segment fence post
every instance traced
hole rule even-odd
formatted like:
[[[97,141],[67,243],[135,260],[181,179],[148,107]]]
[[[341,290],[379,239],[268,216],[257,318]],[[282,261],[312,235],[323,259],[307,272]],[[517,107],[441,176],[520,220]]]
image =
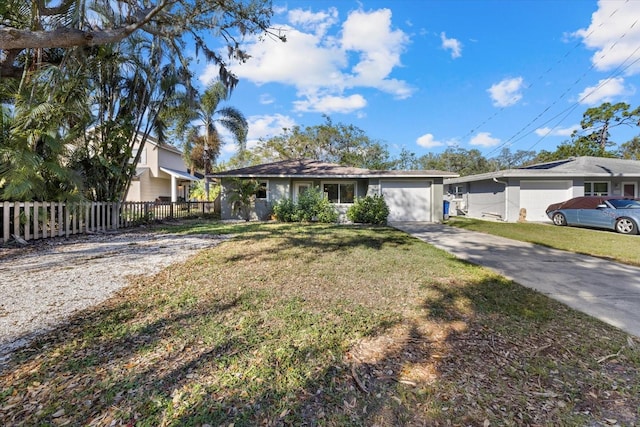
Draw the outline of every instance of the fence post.
[[[30,224],[31,216],[30,212],[31,208],[31,203],[29,202],[25,202],[24,205],[25,218],[24,229],[24,238],[25,240],[29,240],[31,235]]]
[[[49,209],[49,233],[48,237],[54,237],[55,235],[55,203],[51,202],[52,203],[48,203]]]
[[[21,236],[20,229],[20,203],[15,201],[14,205],[13,220],[14,218],[13,230],[14,234],[17,238]]]
[[[11,206],[10,202],[6,201],[5,201],[3,205],[3,242],[5,243],[8,241],[10,233],[10,206]]]
[[[63,211],[64,207],[62,202],[58,202],[58,236],[63,236],[64,234],[63,223]]]
[[[39,203],[34,201],[33,206],[33,237],[35,240],[39,239]]]
[[[69,210],[69,204],[65,202],[64,207],[64,223],[65,233],[64,231],[65,237],[69,238],[70,233],[71,223],[71,218]]]

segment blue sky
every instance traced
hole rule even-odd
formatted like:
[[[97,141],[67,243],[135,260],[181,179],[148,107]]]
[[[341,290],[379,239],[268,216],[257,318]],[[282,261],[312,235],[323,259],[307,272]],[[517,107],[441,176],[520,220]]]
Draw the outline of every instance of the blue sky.
[[[273,29],[286,34],[286,44],[274,39],[247,38],[243,43],[251,58],[244,64],[234,64],[231,68],[241,79],[228,104],[240,109],[250,122],[249,147],[259,139],[281,134],[283,127],[318,125],[324,121],[322,114],[329,115],[335,123],[354,124],[371,138],[386,144],[393,157],[404,147],[418,156],[431,152],[439,153],[451,146],[480,150],[485,157],[494,157],[506,146],[512,150],[553,150],[577,128],[585,110],[606,102],[627,102],[634,108],[640,105],[640,1],[632,0],[493,0],[396,0],[390,1],[312,0],[274,1]],[[216,68],[200,63],[194,69],[203,85],[217,76]],[[640,132],[630,128],[612,131],[612,139],[621,144]],[[230,139],[219,158],[225,161],[236,149]]]

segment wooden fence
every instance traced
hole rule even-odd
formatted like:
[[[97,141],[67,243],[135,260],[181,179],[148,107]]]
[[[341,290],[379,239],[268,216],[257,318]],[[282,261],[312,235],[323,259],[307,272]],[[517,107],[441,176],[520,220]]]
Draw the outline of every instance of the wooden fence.
[[[159,220],[184,218],[201,216],[215,212],[214,203],[204,202],[126,202],[120,203],[102,202],[80,203],[46,202],[0,202],[0,244],[5,244],[12,240],[27,240],[67,236],[75,234],[101,232],[134,226]]]

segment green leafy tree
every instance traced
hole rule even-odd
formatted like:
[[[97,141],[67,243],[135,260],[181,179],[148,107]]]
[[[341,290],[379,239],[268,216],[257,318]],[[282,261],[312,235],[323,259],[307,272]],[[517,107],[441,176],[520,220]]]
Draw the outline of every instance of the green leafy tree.
[[[393,163],[393,169],[404,170],[414,170],[420,168],[420,163],[418,159],[414,153],[409,151],[404,147],[403,147],[397,159]]]
[[[494,165],[483,156],[479,150],[475,149],[468,150],[461,148],[449,147],[442,153],[437,155],[432,153],[422,156],[418,160],[421,169],[428,169],[441,170],[454,172],[463,176],[482,173],[489,172],[494,170]]]
[[[612,104],[603,102],[602,106],[586,109],[581,122],[581,127],[584,133],[574,132],[570,141],[566,141],[560,144],[555,151],[540,151],[536,157],[536,162],[543,162],[559,160],[579,156],[612,157],[618,157],[623,151],[612,149],[616,144],[611,139],[611,129],[620,126],[638,126],[640,117],[640,107],[630,111],[630,106],[625,103]],[[633,146],[632,141],[625,149]]]
[[[0,134],[2,138],[0,149],[0,200],[57,200],[78,199],[79,195],[78,190],[82,183],[74,171],[66,167],[65,160],[69,154],[68,148],[84,130],[84,124],[89,114],[85,92],[75,76],[69,76],[56,66],[41,71],[39,79],[25,80],[22,85],[3,82],[2,87],[3,98],[8,102],[1,106]],[[57,90],[50,90],[53,86]]]
[[[123,44],[99,46],[94,50],[97,57],[105,60],[91,60],[84,71],[86,75],[86,87],[90,90],[91,122],[92,128],[78,139],[69,167],[81,173],[85,181],[85,196],[90,200],[111,201],[123,200],[148,137],[154,130],[161,142],[164,137],[164,130],[158,118],[178,86],[189,84],[181,79],[185,70],[175,68],[173,63],[164,61],[164,44],[161,39],[153,43],[130,36]],[[138,149],[133,162],[131,161],[136,144]]]
[[[171,42],[171,54],[186,64],[182,54],[187,41],[193,42],[197,52],[203,52],[208,62],[220,65],[220,78],[229,87],[234,87],[238,79],[227,70],[227,64],[224,57],[205,43],[212,29],[227,43],[229,59],[245,61],[248,57],[242,50],[237,40],[248,34],[267,33],[284,41],[284,35],[269,30],[272,9],[270,0],[194,0],[186,1],[164,0],[135,0],[114,2],[109,0],[4,0],[0,5],[0,44],[2,51],[0,55],[0,77],[21,78],[24,69],[37,62],[44,63],[54,62],[58,56],[56,49],[81,53],[83,49],[97,46],[119,44],[133,35],[149,39],[158,37]]]
[[[238,81],[226,68],[226,60],[206,45],[204,36],[213,30],[228,44],[230,59],[240,61],[247,60],[236,40],[246,34],[268,31],[268,23],[272,13],[270,0],[231,1],[205,0],[178,2],[171,0],[114,2],[106,0],[33,0],[27,1],[7,0],[0,5],[0,98],[4,105],[2,132],[6,137],[0,153],[0,197],[43,199],[81,197],[105,200],[117,200],[125,194],[133,172],[130,162],[133,145],[139,143],[143,146],[149,134],[154,133],[163,143],[167,129],[161,119],[163,109],[173,104],[177,87],[183,85],[185,93],[192,93],[189,59],[182,56],[187,42],[194,41],[197,53],[204,53],[207,60],[220,65],[220,80],[229,91]],[[93,129],[92,136],[83,136],[89,128]]]
[[[261,158],[273,161],[282,160],[304,158],[350,166],[373,169],[386,169],[392,166],[387,148],[380,143],[371,139],[360,129],[352,125],[335,124],[326,115],[324,124],[302,128],[297,125],[291,129],[283,129],[283,134],[264,141],[260,141],[256,150],[257,155]]]
[[[640,160],[640,137],[634,137],[633,139],[625,143],[621,144],[620,148],[618,153],[621,158],[632,160]]]
[[[500,154],[489,160],[494,163],[495,170],[501,170],[521,167],[532,163],[536,156],[536,152],[528,150],[517,150],[514,154],[507,146],[501,150]]]
[[[584,138],[589,141],[597,143],[600,147],[602,153],[605,153],[607,148],[616,144],[610,140],[610,132],[612,128],[623,125],[630,126],[637,126],[640,118],[640,107],[630,111],[630,105],[622,102],[616,104],[604,103],[598,107],[590,108],[584,113],[581,123],[582,130],[590,131],[586,136],[577,138],[578,140]]]

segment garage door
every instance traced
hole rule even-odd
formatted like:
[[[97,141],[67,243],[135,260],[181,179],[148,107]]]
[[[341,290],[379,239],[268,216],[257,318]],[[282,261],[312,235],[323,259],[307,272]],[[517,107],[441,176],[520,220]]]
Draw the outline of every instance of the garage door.
[[[548,205],[566,200],[572,197],[572,181],[521,181],[520,186],[520,208],[525,208],[527,212],[526,220],[535,222],[546,221],[550,221],[545,212]]]
[[[388,221],[431,221],[431,181],[421,180],[397,181],[381,181],[381,192],[385,199],[390,211]]]

